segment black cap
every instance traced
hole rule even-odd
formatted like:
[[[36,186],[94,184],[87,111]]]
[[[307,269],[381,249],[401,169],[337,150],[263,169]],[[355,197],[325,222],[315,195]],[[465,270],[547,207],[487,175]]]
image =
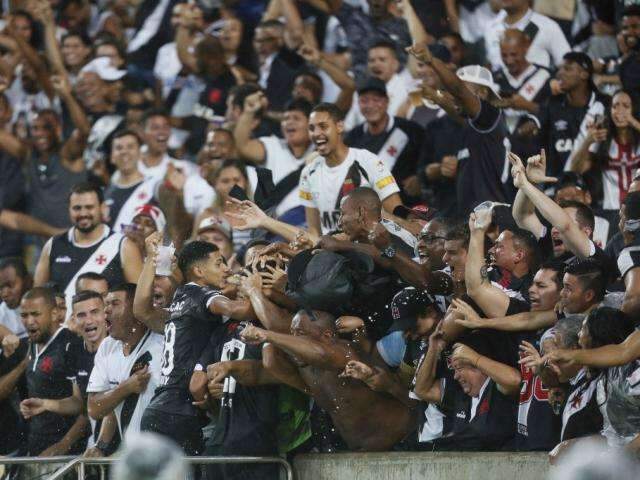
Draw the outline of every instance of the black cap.
[[[374,91],[379,93],[387,97],[387,92],[385,82],[378,78],[369,76],[358,83],[357,92],[358,94],[362,94],[367,92]]]
[[[432,305],[437,307],[432,297],[426,291],[412,287],[408,287],[396,293],[391,303],[391,313],[393,322],[389,329],[389,332],[400,331],[405,331],[412,328],[416,325],[418,315],[427,307]]]
[[[590,77],[593,75],[593,63],[590,57],[586,54],[582,52],[576,51],[571,51],[566,53],[563,57],[564,61],[569,61],[575,63],[579,65],[589,73]]]
[[[574,186],[582,190],[587,190],[587,185],[582,175],[574,172],[563,172],[559,177],[556,184],[555,193],[559,190],[570,186]]]
[[[428,45],[428,49],[429,49],[432,56],[444,62],[445,63],[449,63],[451,60],[451,54],[449,50],[445,45],[439,43],[436,43]]]

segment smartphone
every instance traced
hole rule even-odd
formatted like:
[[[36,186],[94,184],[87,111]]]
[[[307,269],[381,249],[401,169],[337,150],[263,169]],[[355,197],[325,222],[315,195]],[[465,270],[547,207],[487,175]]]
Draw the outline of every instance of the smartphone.
[[[243,201],[248,200],[248,198],[245,191],[236,184],[232,188],[229,193],[229,196],[238,200]]]

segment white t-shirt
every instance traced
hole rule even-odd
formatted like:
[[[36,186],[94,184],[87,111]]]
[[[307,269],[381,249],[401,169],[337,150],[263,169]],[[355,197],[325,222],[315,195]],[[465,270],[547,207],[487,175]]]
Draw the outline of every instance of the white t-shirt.
[[[400,190],[391,173],[382,160],[372,153],[363,149],[349,148],[348,155],[341,164],[335,167],[327,166],[325,158],[320,156],[315,159],[303,169],[300,180],[299,187],[300,202],[303,206],[317,209],[320,214],[322,233],[326,234],[337,228],[339,215],[339,207],[336,203],[349,169],[356,160],[367,176],[361,174],[361,182],[359,186],[366,186],[374,189],[382,201]]]
[[[267,137],[260,137],[259,139],[263,145],[265,150],[265,168],[271,169],[274,183],[275,185],[291,173],[299,169],[304,163],[306,155],[312,150],[311,146],[300,158],[296,158],[289,148],[285,140],[272,135]],[[291,209],[301,205],[298,193],[295,187],[280,203],[276,209],[276,215],[279,216]]]
[[[143,413],[150,402],[159,383],[164,340],[163,335],[148,331],[135,348],[127,357],[123,355],[123,342],[108,337],[101,343],[95,356],[93,369],[91,373],[87,390],[88,393],[99,393],[111,390],[130,377],[130,372],[137,359],[141,357],[147,352],[152,356],[149,365],[150,379],[145,391],[141,393],[129,422],[124,429],[127,435],[140,431],[140,424]],[[121,415],[126,400],[118,404],[115,409],[120,435],[123,436]]]
[[[26,330],[21,320],[20,313],[20,306],[15,309],[10,309],[5,302],[0,304],[0,324],[6,327],[18,337],[23,338],[27,336]]]
[[[500,49],[500,41],[504,31],[508,28],[518,29],[528,34],[531,39],[531,44],[527,53],[527,60],[531,63],[547,67],[553,66],[558,67],[562,63],[564,55],[571,50],[563,32],[556,22],[547,17],[529,9],[527,13],[516,23],[509,25],[505,23],[506,11],[502,10],[493,22],[487,26],[485,37],[486,58],[491,64],[494,71],[503,66]]]

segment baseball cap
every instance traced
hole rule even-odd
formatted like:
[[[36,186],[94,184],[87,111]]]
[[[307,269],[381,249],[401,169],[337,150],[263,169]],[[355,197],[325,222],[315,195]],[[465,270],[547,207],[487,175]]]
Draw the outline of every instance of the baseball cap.
[[[209,230],[217,230],[226,236],[230,240],[232,240],[232,228],[228,221],[222,218],[213,216],[202,219],[198,227],[197,232],[198,234],[204,231]]]
[[[496,98],[500,99],[500,96],[498,92],[498,86],[494,83],[492,73],[485,67],[478,65],[469,65],[460,68],[456,71],[457,77],[464,81],[488,87],[495,96]]]
[[[362,81],[358,83],[357,92],[358,94],[362,94],[367,92],[374,91],[379,93],[387,97],[387,92],[385,83],[381,79],[374,77],[370,76],[363,79]]]
[[[419,204],[412,207],[408,207],[403,205],[400,205],[394,208],[393,213],[396,216],[400,218],[407,219],[411,215],[417,218],[425,221],[429,221],[435,216],[436,212],[435,210],[423,204]]]
[[[396,294],[393,298],[391,304],[391,313],[393,321],[388,331],[390,332],[397,331],[405,331],[415,326],[419,313],[429,306],[433,306],[439,309],[432,297],[424,290],[411,287],[407,287]]]
[[[156,206],[149,204],[144,205],[140,206],[135,209],[134,218],[140,215],[146,216],[152,219],[156,226],[156,231],[162,232],[166,224],[166,219],[161,209]]]
[[[427,45],[430,52],[433,57],[437,58],[445,63],[449,63],[451,60],[451,54],[449,49],[445,45],[438,43]]]
[[[87,64],[81,69],[80,73],[87,72],[91,72],[95,73],[104,81],[114,81],[122,79],[127,74],[127,70],[120,70],[113,66],[109,57],[98,57]]]

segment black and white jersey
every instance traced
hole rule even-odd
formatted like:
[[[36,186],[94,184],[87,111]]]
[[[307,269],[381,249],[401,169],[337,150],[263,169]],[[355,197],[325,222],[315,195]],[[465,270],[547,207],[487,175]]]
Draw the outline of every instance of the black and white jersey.
[[[146,389],[140,394],[131,394],[114,409],[121,438],[139,431],[142,414],[153,397],[155,390],[159,384],[164,342],[163,336],[148,330],[143,337],[126,357],[123,352],[123,342],[107,337],[101,344],[96,353],[94,364],[87,389],[88,393],[102,393],[113,389],[126,380],[135,372],[147,366],[151,376]]]
[[[551,94],[550,84],[551,74],[548,69],[538,65],[531,64],[519,77],[513,77],[504,66],[493,74],[494,81],[498,86],[501,97],[509,97],[516,94],[522,96],[525,100],[540,104],[545,102]],[[505,116],[506,124],[509,132],[512,134],[519,124],[524,119],[537,119],[527,111],[510,109],[503,109]]]
[[[608,102],[605,97],[596,92],[592,92],[588,103],[581,107],[573,107],[567,103],[565,95],[551,96],[541,108],[541,112],[539,116],[541,125],[541,143],[545,148],[547,160],[547,174],[556,177],[568,168],[567,163],[572,153],[577,150],[587,133],[587,125],[593,122],[596,115],[604,114]]]
[[[69,397],[73,394],[73,385],[76,381],[83,348],[82,340],[76,334],[61,326],[42,347],[32,343],[29,348],[29,360],[26,372],[28,394],[30,398],[56,399],[57,400]],[[61,440],[75,421],[76,416],[64,416],[47,411],[30,419],[29,424],[28,451],[30,455],[36,455],[51,445]]]
[[[149,203],[153,200],[155,187],[157,183],[153,180],[148,180],[144,180],[126,187],[122,187],[113,182],[106,188],[104,196],[105,200],[105,204],[108,208],[106,223],[111,227],[114,232],[118,232],[122,231],[123,225],[130,225],[136,213],[137,208]]]
[[[570,381],[570,391],[566,400],[562,415],[561,441],[592,435],[598,433],[602,430],[603,424],[603,418],[599,409],[596,392],[599,378],[590,378],[585,367]]]
[[[351,147],[365,149],[377,155],[381,159],[400,185],[407,178],[417,174],[417,162],[421,148],[424,131],[418,124],[402,118],[389,116],[386,128],[382,133],[375,135],[371,134],[366,123],[360,124],[347,133],[344,140],[347,145]],[[409,198],[405,193],[401,192],[405,204],[415,203],[416,199]]]
[[[63,233],[52,238],[49,262],[50,279],[64,289],[68,305],[75,292],[75,281],[78,276],[87,272],[99,273],[105,276],[110,285],[120,284],[125,280],[121,261],[120,248],[125,237],[119,233],[112,233],[108,226],[104,225],[104,232],[101,238],[92,245],[81,246],[76,243],[74,237],[74,227]]]
[[[220,291],[192,283],[179,287],[176,291],[172,302],[169,308],[170,316],[165,325],[163,354],[162,359],[160,384],[148,408],[157,411],[180,415],[193,416],[197,414],[196,408],[191,404],[193,400],[189,391],[189,383],[196,364],[208,342],[213,330],[223,323],[223,318],[210,312],[209,307],[216,297],[224,297]]]
[[[632,245],[625,247],[620,253],[617,260],[618,268],[621,277],[623,280],[627,273],[636,268],[640,267],[640,241],[635,241]]]
[[[87,141],[86,147],[83,153],[83,157],[88,170],[97,162],[103,162],[107,164],[112,138],[117,131],[121,128],[124,123],[124,117],[119,114],[104,114],[106,115],[96,116],[90,119],[92,124]]]

